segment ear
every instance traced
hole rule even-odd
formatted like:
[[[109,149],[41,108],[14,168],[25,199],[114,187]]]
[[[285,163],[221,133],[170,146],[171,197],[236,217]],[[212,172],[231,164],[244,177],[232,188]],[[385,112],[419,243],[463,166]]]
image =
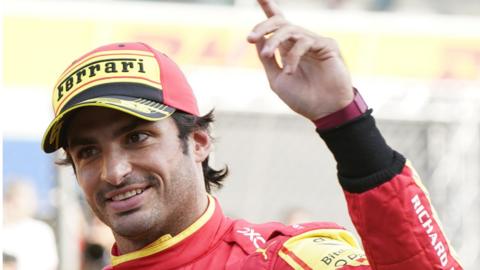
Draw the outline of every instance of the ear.
[[[195,161],[200,163],[204,161],[209,155],[211,151],[211,139],[209,135],[206,131],[203,130],[200,130],[192,132],[191,136],[193,143],[192,151],[195,159]]]

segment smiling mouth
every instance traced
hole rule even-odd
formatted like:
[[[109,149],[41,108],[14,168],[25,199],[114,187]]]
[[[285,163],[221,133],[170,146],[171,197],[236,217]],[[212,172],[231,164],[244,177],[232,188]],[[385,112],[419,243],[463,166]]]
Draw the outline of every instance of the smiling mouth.
[[[143,193],[145,189],[135,189],[117,195],[112,197],[110,200],[113,201],[119,201],[126,200],[135,196]]]

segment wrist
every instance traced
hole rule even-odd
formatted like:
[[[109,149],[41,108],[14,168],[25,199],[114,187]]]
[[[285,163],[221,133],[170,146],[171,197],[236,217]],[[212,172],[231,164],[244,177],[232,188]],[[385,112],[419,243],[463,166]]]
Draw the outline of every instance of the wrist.
[[[339,126],[352,120],[357,118],[362,115],[367,111],[368,107],[366,103],[358,91],[354,87],[354,98],[350,104],[343,108],[337,111],[319,119],[313,121],[318,131],[322,132]]]
[[[339,180],[344,190],[353,193],[360,193],[369,190],[382,184],[388,181],[401,171],[405,162],[405,158],[401,154],[397,153],[389,147],[377,127],[374,119],[371,114],[371,109],[361,116],[338,127],[319,133],[337,162],[337,168]]]

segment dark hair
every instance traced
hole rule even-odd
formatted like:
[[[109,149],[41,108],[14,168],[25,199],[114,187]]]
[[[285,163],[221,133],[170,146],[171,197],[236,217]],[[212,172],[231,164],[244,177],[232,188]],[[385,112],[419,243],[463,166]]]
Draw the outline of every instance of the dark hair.
[[[171,116],[177,127],[179,132],[178,137],[181,142],[183,153],[187,155],[188,149],[188,145],[187,140],[189,135],[194,131],[203,130],[207,132],[211,139],[210,127],[214,120],[214,114],[212,109],[210,112],[203,116],[196,116],[180,111],[175,111]],[[224,179],[228,174],[229,170],[227,165],[222,169],[216,170],[209,166],[209,156],[202,162],[202,164],[206,192],[211,193],[213,187],[217,189],[222,188]],[[59,159],[55,164],[62,165],[72,165],[73,170],[76,171],[71,157],[67,151],[65,158]]]
[[[179,131],[178,137],[182,143],[183,151],[186,154],[188,150],[188,146],[187,141],[188,135],[195,131],[200,130],[206,130],[211,139],[210,127],[214,120],[214,114],[212,109],[210,112],[203,116],[198,117],[190,114],[179,111],[177,111],[171,116],[173,119]],[[209,156],[202,162],[205,185],[207,192],[210,193],[213,187],[218,189],[222,187],[223,183],[222,182],[227,175],[229,171],[227,165],[223,169],[217,170],[213,169],[209,164]]]

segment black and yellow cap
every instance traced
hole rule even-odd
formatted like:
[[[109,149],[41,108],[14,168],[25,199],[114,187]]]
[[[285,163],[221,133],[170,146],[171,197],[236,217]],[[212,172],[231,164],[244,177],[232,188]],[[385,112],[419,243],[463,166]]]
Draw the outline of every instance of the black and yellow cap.
[[[71,64],[60,77],[54,88],[52,100],[55,117],[48,127],[43,138],[42,147],[45,152],[50,153],[62,147],[62,130],[68,115],[76,109],[89,106],[98,106],[118,110],[149,121],[156,121],[169,117],[176,109],[198,116],[199,112],[196,99],[191,88],[182,72],[175,63],[164,54],[143,43],[116,43],[100,47],[86,54]]]

